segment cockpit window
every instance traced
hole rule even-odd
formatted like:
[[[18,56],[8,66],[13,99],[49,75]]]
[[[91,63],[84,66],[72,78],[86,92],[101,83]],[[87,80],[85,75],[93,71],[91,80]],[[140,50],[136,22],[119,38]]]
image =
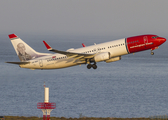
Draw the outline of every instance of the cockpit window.
[[[155,39],[159,37],[160,36],[154,36],[151,38]]]

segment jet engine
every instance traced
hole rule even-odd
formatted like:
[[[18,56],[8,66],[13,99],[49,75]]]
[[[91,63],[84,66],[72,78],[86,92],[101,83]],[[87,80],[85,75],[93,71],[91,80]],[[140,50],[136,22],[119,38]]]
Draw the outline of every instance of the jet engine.
[[[121,56],[117,57],[114,57],[105,61],[107,63],[113,62],[116,61],[121,60]]]
[[[110,57],[110,53],[108,52],[105,52],[97,54],[94,58],[95,62],[98,62],[108,60]]]

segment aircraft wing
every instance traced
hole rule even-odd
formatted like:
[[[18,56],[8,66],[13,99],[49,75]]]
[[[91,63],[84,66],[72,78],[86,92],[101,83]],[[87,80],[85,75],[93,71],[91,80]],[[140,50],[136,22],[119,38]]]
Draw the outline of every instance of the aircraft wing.
[[[88,54],[80,53],[70,52],[62,51],[54,49],[48,45],[44,40],[43,42],[48,50],[53,52],[62,54],[66,55],[70,58],[80,59],[81,60],[85,59],[92,58],[96,55],[94,54]]]

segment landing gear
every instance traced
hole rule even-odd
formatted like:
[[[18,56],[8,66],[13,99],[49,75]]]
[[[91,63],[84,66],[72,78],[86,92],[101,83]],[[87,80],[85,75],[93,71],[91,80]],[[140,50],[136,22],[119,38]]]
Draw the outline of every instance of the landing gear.
[[[97,65],[95,63],[93,64],[88,64],[87,67],[89,69],[91,69],[92,66],[93,69],[97,69]]]
[[[97,69],[97,67],[96,62],[92,59],[86,59],[86,64],[88,64],[87,67],[89,69],[94,68],[92,69]],[[94,64],[90,64],[93,63],[94,62]]]
[[[97,69],[97,65],[95,64],[92,65],[93,69]]]
[[[154,53],[155,52],[151,51],[151,55],[154,55]]]
[[[93,66],[90,64],[88,64],[87,67],[89,69]]]

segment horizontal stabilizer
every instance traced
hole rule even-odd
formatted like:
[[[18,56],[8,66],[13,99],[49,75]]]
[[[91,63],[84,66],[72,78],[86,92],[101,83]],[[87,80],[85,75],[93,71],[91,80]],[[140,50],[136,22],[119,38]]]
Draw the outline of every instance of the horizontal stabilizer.
[[[31,62],[5,62],[7,63],[20,65],[25,64],[29,64]]]

